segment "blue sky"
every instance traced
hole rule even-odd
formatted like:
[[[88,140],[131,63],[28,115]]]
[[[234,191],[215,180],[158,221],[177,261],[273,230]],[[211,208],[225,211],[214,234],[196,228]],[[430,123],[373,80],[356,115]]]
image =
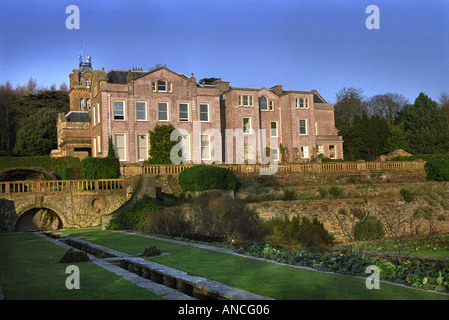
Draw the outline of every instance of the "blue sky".
[[[91,55],[94,69],[128,69],[141,66],[145,71],[157,64],[165,64],[173,71],[189,75],[193,72],[196,78],[219,77],[235,86],[262,88],[282,84],[286,90],[317,90],[329,103],[335,103],[335,93],[344,87],[362,88],[366,97],[389,92],[402,94],[412,102],[422,91],[436,101],[443,90],[449,91],[449,1],[443,0],[393,0],[307,0],[186,0],[140,1],[110,0],[106,1],[44,0],[33,1],[3,0],[0,4],[0,84],[10,81],[13,86],[25,84],[31,76],[41,86],[68,84],[68,76],[77,65],[81,39],[83,44],[83,56]],[[368,5],[377,5],[380,11],[380,30],[367,30],[364,22],[370,15],[364,12]],[[77,5],[80,11],[80,29],[67,29],[65,23],[69,15],[65,12],[68,5]]]

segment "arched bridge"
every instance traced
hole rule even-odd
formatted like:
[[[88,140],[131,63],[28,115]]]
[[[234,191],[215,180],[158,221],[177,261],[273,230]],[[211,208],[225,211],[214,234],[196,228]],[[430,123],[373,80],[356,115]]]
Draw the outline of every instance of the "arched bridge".
[[[126,184],[125,179],[104,179],[100,180],[60,180],[0,182],[0,231],[17,231],[41,229],[54,229],[64,227],[82,227],[95,226],[101,224],[101,217],[112,212],[118,208],[128,199],[128,195],[132,193],[130,186]]]

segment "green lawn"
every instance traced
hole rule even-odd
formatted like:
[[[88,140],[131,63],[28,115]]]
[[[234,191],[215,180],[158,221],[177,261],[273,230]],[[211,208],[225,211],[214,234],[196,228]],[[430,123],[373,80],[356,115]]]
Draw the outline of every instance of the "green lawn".
[[[138,236],[114,232],[89,230],[64,230],[65,233],[75,236],[82,236],[85,240],[93,242],[127,253],[142,253],[145,247],[155,246],[162,251],[170,254],[151,258],[154,261],[175,268],[183,270],[191,274],[201,276],[262,295],[278,299],[312,299],[316,300],[335,299],[362,299],[366,300],[371,299],[403,300],[414,299],[449,299],[449,296],[427,291],[381,283],[379,290],[368,290],[365,285],[365,279],[348,276],[325,273],[301,269],[227,254],[164,241],[150,239]]]
[[[80,289],[68,290],[65,285],[66,279],[71,275],[65,272],[68,264],[53,263],[63,256],[66,250],[31,233],[17,233],[13,234],[0,234],[0,283],[5,300],[71,300],[82,299],[86,300],[107,299],[133,300],[142,299],[160,299],[162,298],[90,262],[80,263],[73,263],[80,268]]]

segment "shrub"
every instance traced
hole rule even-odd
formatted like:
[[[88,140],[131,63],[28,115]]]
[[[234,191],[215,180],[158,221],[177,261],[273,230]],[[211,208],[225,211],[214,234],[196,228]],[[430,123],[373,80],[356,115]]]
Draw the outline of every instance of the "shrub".
[[[146,257],[148,257],[157,256],[161,254],[161,251],[154,246],[146,248],[145,249],[142,255]]]
[[[318,189],[318,191],[321,196],[321,197],[325,198],[327,196],[328,192],[328,190],[323,186],[319,186]]]
[[[383,224],[379,220],[372,218],[368,218],[358,222],[355,226],[354,235],[357,240],[366,241],[374,239],[380,239],[384,237],[386,233]]]
[[[112,158],[108,157],[104,158],[99,158],[89,157],[81,160],[81,179],[114,179],[120,177],[120,166],[118,158]]]
[[[409,203],[413,201],[414,200],[414,196],[413,192],[409,189],[405,188],[401,188],[400,191],[401,194],[404,200],[405,201]]]
[[[273,228],[273,233],[267,238],[277,245],[285,245],[295,247],[299,247],[302,249],[308,249],[314,251],[324,251],[328,246],[333,244],[334,237],[325,229],[323,224],[315,217],[312,221],[305,217],[295,216],[291,218],[285,216],[285,217],[271,221]]]
[[[343,189],[337,186],[331,186],[329,189],[328,193],[332,195],[336,198],[343,195]]]
[[[163,210],[157,210],[151,211],[146,215],[145,220],[144,231],[159,234],[164,234],[172,236],[181,236],[191,228],[189,223],[186,219],[181,209],[177,207],[167,208]]]
[[[179,174],[178,179],[183,192],[192,191],[199,191],[217,189],[223,189],[228,190],[237,188],[238,180],[235,174],[230,170],[225,168],[205,165],[197,165],[186,169]]]
[[[292,200],[296,200],[297,198],[297,194],[296,190],[288,188],[284,188],[283,190],[284,196],[284,200],[288,201]]]
[[[191,216],[192,228],[194,232],[205,235],[218,237],[222,237],[229,241],[243,242],[248,241],[259,241],[263,240],[268,231],[267,227],[254,209],[249,208],[244,200],[221,197],[207,194],[196,198],[192,202],[193,211]]]
[[[425,168],[428,180],[444,181],[448,181],[449,179],[449,160],[431,160],[426,163]]]
[[[149,197],[150,196],[145,196],[133,204],[129,205],[125,205],[110,222],[107,228],[110,229],[133,230],[143,230],[147,214],[159,210],[160,208],[158,201]]]
[[[89,261],[89,258],[86,252],[84,251],[80,251],[72,249],[69,249],[60,260],[59,262],[62,263],[71,263],[84,262]]]

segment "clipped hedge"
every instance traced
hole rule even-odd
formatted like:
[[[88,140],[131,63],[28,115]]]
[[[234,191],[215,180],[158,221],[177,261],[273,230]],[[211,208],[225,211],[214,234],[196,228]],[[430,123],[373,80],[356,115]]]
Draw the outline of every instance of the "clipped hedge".
[[[50,172],[54,174],[60,179],[80,179],[80,162],[79,158],[75,157],[61,157],[39,156],[30,156],[28,157],[0,157],[0,171],[5,169],[14,168],[23,168],[38,167]]]
[[[198,191],[218,189],[231,190],[237,187],[238,180],[234,172],[225,168],[206,165],[197,165],[184,170],[179,174],[178,179],[183,192],[192,191]]]
[[[61,157],[39,156],[32,156],[30,157],[0,157],[0,170],[11,168],[35,167],[39,167],[48,171],[55,172],[63,169],[69,167],[75,168],[80,166],[80,162],[79,158],[75,157]]]
[[[449,160],[432,160],[427,162],[425,166],[425,170],[427,174],[427,179],[429,180],[444,181],[449,181]]]
[[[120,177],[120,164],[118,158],[101,158],[87,157],[81,161],[81,179],[114,179]]]

